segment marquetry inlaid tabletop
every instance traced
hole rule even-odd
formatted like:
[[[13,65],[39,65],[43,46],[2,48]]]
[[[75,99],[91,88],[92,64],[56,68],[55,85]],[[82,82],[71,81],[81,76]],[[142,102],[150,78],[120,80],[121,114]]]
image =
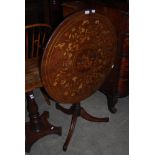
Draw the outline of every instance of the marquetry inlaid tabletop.
[[[113,64],[115,59],[117,44],[116,34],[113,26],[109,19],[95,10],[90,10],[88,11],[81,11],[72,15],[67,18],[58,26],[49,40],[49,41],[44,52],[41,68],[41,73],[43,84],[46,90],[51,97],[58,101],[62,103],[77,103],[85,99],[94,93],[101,85],[113,67]]]

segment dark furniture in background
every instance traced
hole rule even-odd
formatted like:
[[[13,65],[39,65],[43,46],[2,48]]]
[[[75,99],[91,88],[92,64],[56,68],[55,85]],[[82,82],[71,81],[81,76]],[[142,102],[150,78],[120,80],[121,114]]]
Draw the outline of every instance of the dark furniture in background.
[[[63,17],[62,7],[61,4],[61,0],[25,0],[25,21],[26,25],[28,25],[38,23],[43,23],[50,24],[52,28],[54,28],[62,21]]]

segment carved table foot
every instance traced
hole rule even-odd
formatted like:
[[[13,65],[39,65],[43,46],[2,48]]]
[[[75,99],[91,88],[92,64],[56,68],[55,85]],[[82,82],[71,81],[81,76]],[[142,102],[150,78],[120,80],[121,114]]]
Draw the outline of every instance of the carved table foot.
[[[108,122],[109,121],[109,117],[99,118],[93,116],[88,113],[83,109],[85,108],[81,108],[80,115],[83,119],[94,122]]]
[[[118,97],[114,96],[107,96],[108,108],[111,113],[116,113],[117,111],[116,107],[115,106],[118,100]]]
[[[63,151],[66,151],[69,144],[71,138],[73,134],[75,127],[77,121],[78,115],[75,111],[72,116],[72,118],[69,130],[66,140],[63,146]]]

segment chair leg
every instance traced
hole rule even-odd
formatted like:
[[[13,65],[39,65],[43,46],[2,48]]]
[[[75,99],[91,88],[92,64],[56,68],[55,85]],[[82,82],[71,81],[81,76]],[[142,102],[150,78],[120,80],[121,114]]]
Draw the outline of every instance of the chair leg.
[[[100,118],[99,118],[92,116],[85,111],[84,108],[81,108],[80,112],[80,116],[86,120],[94,122],[108,122],[109,120],[109,118],[108,117]]]
[[[75,111],[72,116],[72,118],[69,131],[68,134],[68,135],[65,142],[63,146],[63,150],[66,151],[69,143],[73,134],[77,120],[78,115],[77,115],[76,111]]]

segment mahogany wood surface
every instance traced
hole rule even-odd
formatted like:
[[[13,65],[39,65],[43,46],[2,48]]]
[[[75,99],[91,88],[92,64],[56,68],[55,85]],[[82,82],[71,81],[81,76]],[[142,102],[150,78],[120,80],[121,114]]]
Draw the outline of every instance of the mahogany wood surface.
[[[105,79],[112,69],[114,64],[115,60],[117,45],[117,37],[114,28],[112,24],[108,19],[108,18],[102,15],[98,12],[87,14],[83,10],[68,17],[59,25],[50,38],[45,50],[42,60],[41,69],[41,75],[44,87],[50,96],[56,100],[62,103],[76,103],[81,101],[93,94],[101,85]]]

